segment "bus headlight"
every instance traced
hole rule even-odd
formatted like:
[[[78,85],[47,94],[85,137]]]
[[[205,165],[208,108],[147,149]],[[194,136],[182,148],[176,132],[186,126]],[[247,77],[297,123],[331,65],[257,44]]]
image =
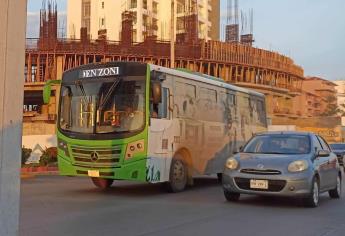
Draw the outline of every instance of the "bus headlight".
[[[58,148],[63,151],[66,157],[70,157],[69,154],[68,146],[66,142],[60,139],[56,140],[58,141]]]
[[[228,158],[226,162],[226,166],[225,164],[226,168],[227,168],[231,170],[234,170],[238,168],[239,167],[239,163],[238,162],[235,158],[231,157],[232,158]]]
[[[134,157],[136,154],[144,152],[144,140],[138,140],[140,141],[133,142],[128,144],[126,150],[125,156],[125,160],[128,160]]]
[[[289,164],[288,169],[289,172],[300,172],[305,170],[308,169],[308,165],[309,166],[307,161],[303,160],[297,160],[299,161],[295,161]]]

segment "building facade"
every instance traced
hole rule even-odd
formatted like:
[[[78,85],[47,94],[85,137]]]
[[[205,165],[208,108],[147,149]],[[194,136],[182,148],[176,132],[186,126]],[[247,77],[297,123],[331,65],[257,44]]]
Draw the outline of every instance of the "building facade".
[[[345,103],[345,80],[337,80],[339,81],[334,81],[334,83],[338,85],[336,86],[337,96],[337,102],[339,109],[340,109],[345,112],[345,107],[343,106]]]
[[[106,35],[106,40],[121,41],[121,17],[123,12],[128,11],[133,12],[133,42],[143,42],[147,36],[152,36],[159,40],[170,40],[171,22],[171,1],[165,0],[72,0],[68,0],[67,7],[67,38],[81,39],[80,27],[86,27],[88,35],[90,39],[98,39],[100,34]],[[187,25],[192,20],[197,27],[198,31],[198,37],[207,40],[219,40],[220,14],[220,0],[174,0],[174,13],[175,17],[174,24],[176,34],[182,33],[188,29]],[[191,17],[194,15],[198,16],[195,18]]]

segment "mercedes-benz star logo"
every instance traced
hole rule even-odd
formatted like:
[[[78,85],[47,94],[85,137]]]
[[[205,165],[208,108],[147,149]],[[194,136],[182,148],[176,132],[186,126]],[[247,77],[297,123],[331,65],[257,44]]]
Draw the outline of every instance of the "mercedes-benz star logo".
[[[97,161],[99,157],[98,158],[98,153],[96,152],[92,152],[91,155],[91,161],[96,162]]]
[[[257,168],[262,169],[264,169],[264,165],[263,164],[259,164],[258,163]]]

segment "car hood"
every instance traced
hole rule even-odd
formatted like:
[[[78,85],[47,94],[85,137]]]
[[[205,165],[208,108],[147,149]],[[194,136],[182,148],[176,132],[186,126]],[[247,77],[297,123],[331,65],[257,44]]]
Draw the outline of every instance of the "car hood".
[[[246,168],[257,169],[259,164],[262,170],[263,169],[270,169],[285,170],[291,162],[298,160],[310,160],[310,156],[308,154],[302,155],[297,155],[275,154],[267,154],[247,153],[239,153],[236,157],[240,164],[240,169]]]

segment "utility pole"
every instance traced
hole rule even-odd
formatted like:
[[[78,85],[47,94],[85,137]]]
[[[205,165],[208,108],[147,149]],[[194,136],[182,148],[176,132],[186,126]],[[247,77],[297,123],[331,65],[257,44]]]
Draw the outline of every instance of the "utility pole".
[[[175,67],[175,0],[171,0],[171,28],[170,33],[171,37],[170,42],[171,43],[170,48],[170,67],[173,68]]]
[[[24,78],[25,52],[26,11],[26,0],[1,0],[0,3],[0,95],[0,236],[14,236],[19,234],[18,230],[19,226],[20,182],[21,149],[22,129]]]

